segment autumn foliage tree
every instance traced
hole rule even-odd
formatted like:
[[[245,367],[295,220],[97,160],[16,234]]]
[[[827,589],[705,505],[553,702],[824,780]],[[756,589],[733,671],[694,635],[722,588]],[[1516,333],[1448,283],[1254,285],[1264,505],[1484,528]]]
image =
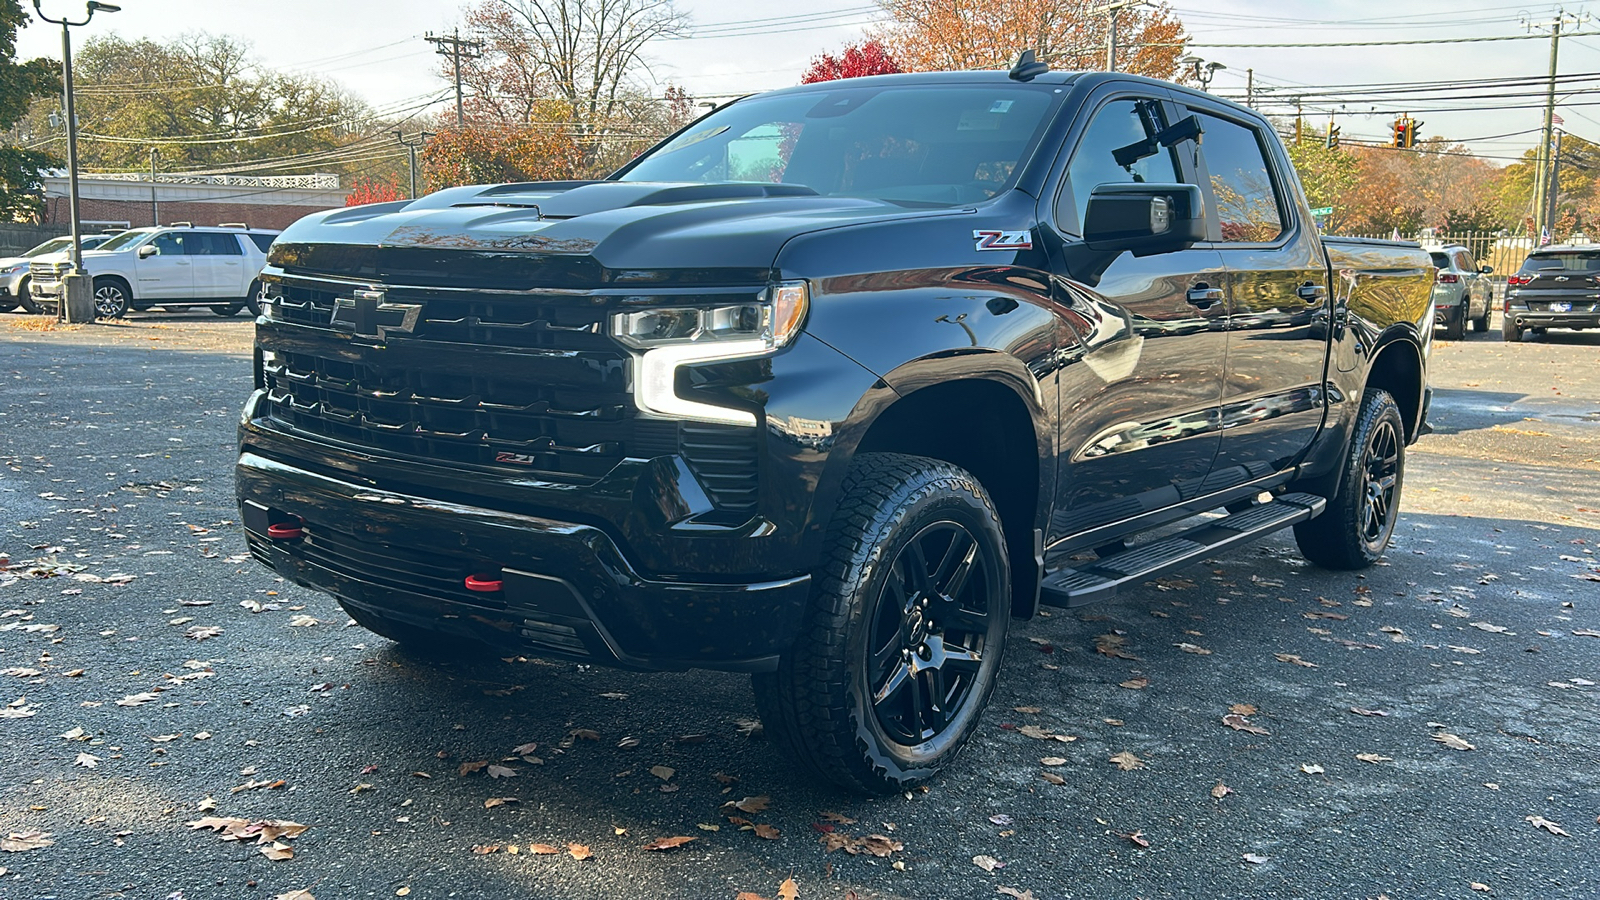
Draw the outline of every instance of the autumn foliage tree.
[[[569,115],[564,104],[548,102],[534,107],[532,120],[524,124],[470,124],[462,128],[448,128],[435,135],[424,148],[421,166],[428,190],[471,184],[530,181],[558,180],[576,177],[584,166],[584,156],[567,125]]]
[[[356,179],[345,201],[345,206],[349,207],[407,199],[398,182],[392,180],[386,181],[374,179]]]
[[[801,80],[801,84],[806,84],[850,78],[899,73],[904,71],[880,41],[868,40],[860,43],[848,44],[837,56],[825,52],[813,58]]]
[[[1032,49],[1055,69],[1104,69],[1110,18],[1098,10],[1102,0],[1059,0],[1047,4],[1031,0],[878,0],[892,21],[873,35],[906,71],[993,69],[1010,65],[1022,49]],[[1165,79],[1176,77],[1183,52],[1183,27],[1166,4],[1128,8],[1118,11],[1118,70]]]

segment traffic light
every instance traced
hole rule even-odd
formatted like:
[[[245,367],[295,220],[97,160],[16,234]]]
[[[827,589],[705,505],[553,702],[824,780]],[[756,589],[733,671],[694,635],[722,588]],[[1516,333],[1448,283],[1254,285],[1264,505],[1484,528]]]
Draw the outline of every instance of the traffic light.
[[[1407,146],[1407,139],[1409,131],[1407,119],[1399,118],[1394,121],[1391,147],[1398,149],[1405,148]]]
[[[1327,132],[1325,144],[1327,149],[1334,150],[1338,149],[1340,144],[1340,127],[1331,123],[1330,124]]]
[[[1422,122],[1416,120],[1408,119],[1406,125],[1405,148],[1410,149],[1414,147],[1417,137],[1417,132]]]

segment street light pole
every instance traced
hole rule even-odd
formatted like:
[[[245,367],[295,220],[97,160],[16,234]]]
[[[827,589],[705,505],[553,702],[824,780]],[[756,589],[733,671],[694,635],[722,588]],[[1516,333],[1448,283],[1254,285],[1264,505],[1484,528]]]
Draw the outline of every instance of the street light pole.
[[[159,154],[158,148],[152,147],[150,153],[151,194],[152,224],[153,228],[159,226],[157,188],[157,161]]]
[[[32,0],[36,13],[42,21],[62,26],[62,41],[64,104],[67,134],[69,199],[71,233],[70,258],[73,270],[63,282],[63,292],[58,315],[70,322],[93,322],[93,296],[82,281],[83,275],[79,205],[79,189],[75,110],[71,53],[70,27],[87,25],[97,11],[113,13],[121,10],[118,6],[91,0],[86,5],[86,15],[82,21],[73,21],[66,18],[52,19],[43,14],[40,0]]]

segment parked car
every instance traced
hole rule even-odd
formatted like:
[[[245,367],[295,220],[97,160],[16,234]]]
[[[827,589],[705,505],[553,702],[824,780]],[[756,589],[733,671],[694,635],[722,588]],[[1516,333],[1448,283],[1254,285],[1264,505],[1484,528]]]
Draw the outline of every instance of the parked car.
[[[1492,266],[1478,266],[1467,248],[1458,244],[1428,249],[1437,273],[1432,295],[1436,325],[1443,326],[1442,338],[1453,340],[1463,340],[1469,320],[1475,332],[1486,332],[1489,328],[1492,304],[1492,285],[1485,276],[1493,272]]]
[[[48,240],[16,257],[0,258],[0,313],[7,312],[19,306],[29,313],[38,313],[43,310],[35,303],[30,294],[30,266],[35,263],[54,262],[57,257],[66,259],[71,240],[70,236],[62,236]],[[81,249],[91,249],[99,246],[113,237],[115,233],[80,235]]]
[[[158,306],[169,309],[203,306],[222,316],[232,316],[246,308],[258,313],[259,276],[267,251],[278,232],[239,226],[197,227],[185,222],[169,226],[130,229],[81,256],[86,274],[91,276],[96,315],[105,318],[120,318],[130,310],[145,310]],[[31,290],[36,302],[58,302],[61,289],[61,276],[70,270],[70,263],[63,261],[47,267],[34,267]]]
[[[1380,559],[1397,521],[1407,446],[1426,430],[1433,264],[1417,243],[1321,238],[1274,125],[1255,110],[1179,85],[1118,73],[1055,73],[1026,59],[1010,72],[921,73],[832,81],[748,97],[719,108],[602,181],[463,186],[419,199],[314,213],[284,231],[271,250],[250,395],[241,418],[236,488],[251,554],[294,582],[331,594],[367,629],[425,650],[467,638],[522,652],[639,669],[708,668],[751,673],[766,732],[804,771],[861,793],[891,794],[932,778],[974,733],[994,685],[1010,624],[1048,605],[1076,607],[1289,526],[1306,557],[1331,569],[1361,570]]]
[[[1548,328],[1587,329],[1600,328],[1600,245],[1582,245],[1547,247],[1535,251],[1527,257],[1517,273],[1508,278],[1501,334],[1506,342],[1519,342],[1526,331],[1543,336]]]

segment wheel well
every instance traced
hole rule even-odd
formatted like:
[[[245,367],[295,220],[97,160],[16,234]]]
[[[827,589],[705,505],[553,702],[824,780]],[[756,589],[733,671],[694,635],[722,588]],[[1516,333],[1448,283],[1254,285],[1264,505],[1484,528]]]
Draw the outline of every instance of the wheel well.
[[[963,380],[926,387],[905,397],[877,416],[855,452],[896,452],[935,458],[958,465],[975,476],[992,498],[1000,515],[1011,561],[1013,612],[1032,614],[1040,576],[1034,556],[1034,532],[1040,492],[1039,479],[1040,461],[1036,434],[1027,408],[1013,390],[993,381]]]
[[[1380,388],[1388,392],[1395,401],[1401,413],[1408,437],[1414,440],[1418,435],[1423,397],[1422,372],[1419,352],[1416,346],[1408,341],[1395,341],[1383,347],[1371,365],[1366,384],[1370,388]]]
[[[126,279],[118,275],[111,274],[95,276],[91,281],[91,285],[97,282],[106,281],[114,282],[121,286],[131,303],[133,298],[130,284]]]

